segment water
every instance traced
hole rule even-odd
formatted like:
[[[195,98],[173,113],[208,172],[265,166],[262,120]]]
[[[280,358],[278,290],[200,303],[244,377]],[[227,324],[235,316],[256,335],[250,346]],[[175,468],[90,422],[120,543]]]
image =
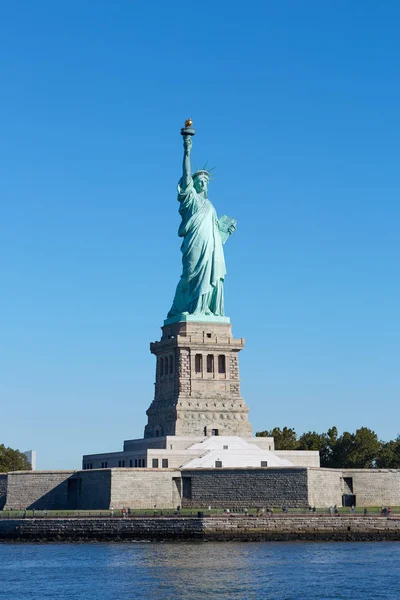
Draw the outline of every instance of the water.
[[[216,543],[48,544],[0,544],[0,599],[12,600],[76,599],[83,600],[154,600],[332,600],[348,599],[355,600],[400,599],[400,542],[354,543]]]

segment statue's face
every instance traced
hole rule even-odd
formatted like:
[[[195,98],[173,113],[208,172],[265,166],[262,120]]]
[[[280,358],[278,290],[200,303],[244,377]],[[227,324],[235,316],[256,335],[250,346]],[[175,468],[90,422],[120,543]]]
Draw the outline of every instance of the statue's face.
[[[208,187],[208,179],[204,176],[199,176],[194,180],[194,184],[195,190],[199,193],[207,193]]]

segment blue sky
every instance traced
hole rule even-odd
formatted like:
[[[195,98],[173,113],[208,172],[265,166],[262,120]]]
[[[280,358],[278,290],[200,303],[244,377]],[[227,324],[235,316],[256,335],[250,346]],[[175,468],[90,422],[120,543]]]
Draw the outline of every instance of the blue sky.
[[[385,440],[399,433],[400,358],[399,207],[400,72],[399,3],[362,1],[203,2],[198,6],[184,2],[26,1],[3,3],[0,12],[0,188],[1,208],[0,231],[0,441],[15,448],[38,450],[38,468],[79,468],[82,453],[120,450],[123,440],[142,436],[147,408],[152,399],[155,362],[149,351],[170,306],[181,268],[175,186],[180,175],[182,142],[179,132],[185,118],[192,117],[196,128],[193,151],[193,165],[215,164],[217,176],[208,193],[218,212],[236,217],[239,227],[225,247],[228,272],[225,289],[226,311],[232,320],[234,336],[246,338],[246,348],[241,354],[242,393],[249,406],[253,431],[287,425],[299,431],[371,427]]]

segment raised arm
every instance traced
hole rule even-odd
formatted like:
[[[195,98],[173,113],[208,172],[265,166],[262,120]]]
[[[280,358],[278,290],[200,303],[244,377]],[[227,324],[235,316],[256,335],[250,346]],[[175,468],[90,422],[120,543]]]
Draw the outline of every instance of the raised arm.
[[[182,189],[186,189],[190,182],[191,178],[191,168],[190,155],[192,144],[192,140],[190,135],[184,135],[183,138],[184,149],[183,166],[183,172],[181,182]]]

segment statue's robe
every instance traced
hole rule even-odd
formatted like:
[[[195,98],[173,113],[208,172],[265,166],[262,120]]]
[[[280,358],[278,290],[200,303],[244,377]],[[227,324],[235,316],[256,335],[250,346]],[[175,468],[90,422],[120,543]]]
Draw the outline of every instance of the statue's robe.
[[[192,179],[185,190],[181,188],[181,181],[178,186],[178,200],[180,204],[179,212],[182,219],[178,234],[183,240],[181,247],[183,269],[181,277],[177,287],[173,304],[167,317],[174,317],[183,313],[224,316],[224,304],[223,283],[226,271],[221,233],[216,212],[210,201],[202,195],[197,193]]]

